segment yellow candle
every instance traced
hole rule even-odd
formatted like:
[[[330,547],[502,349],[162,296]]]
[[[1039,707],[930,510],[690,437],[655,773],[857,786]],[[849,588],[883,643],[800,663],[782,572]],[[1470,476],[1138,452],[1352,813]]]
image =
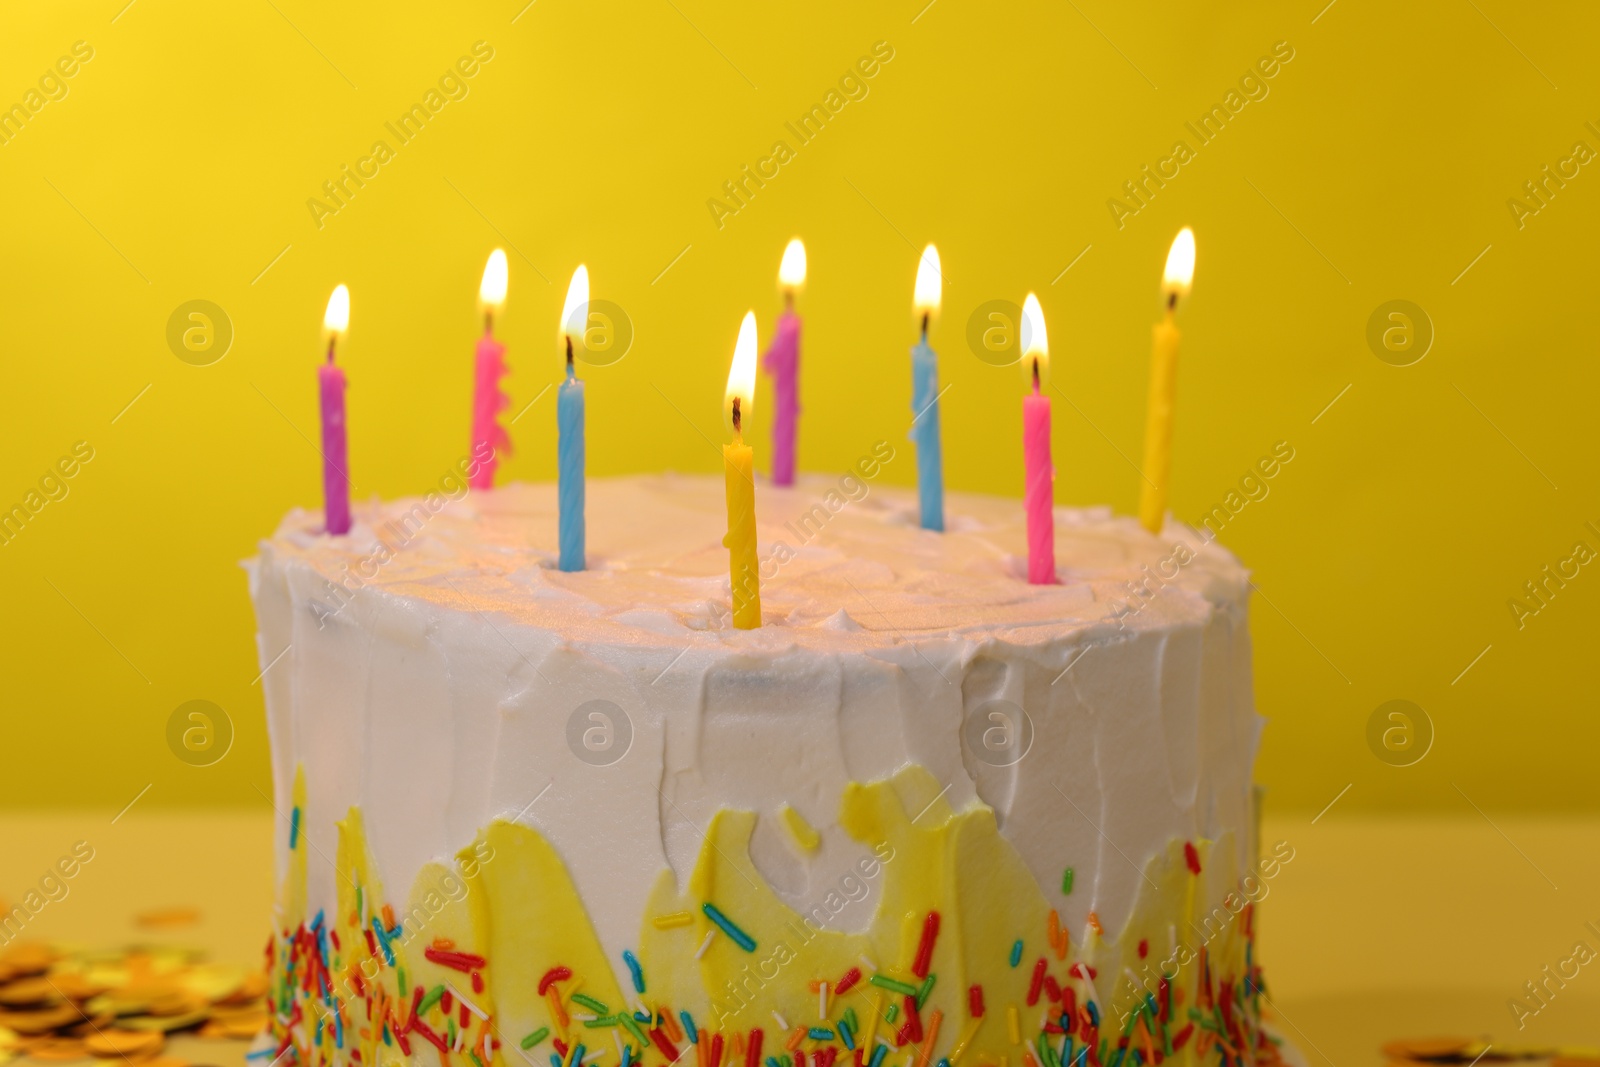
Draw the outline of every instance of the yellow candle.
[[[1177,364],[1180,336],[1174,319],[1178,305],[1189,292],[1194,269],[1195,249],[1193,232],[1186,226],[1175,238],[1169,251],[1163,278],[1163,318],[1153,329],[1153,348],[1147,417],[1146,440],[1140,513],[1141,524],[1152,533],[1160,533],[1167,509],[1170,477]]]
[[[752,448],[743,442],[741,427],[753,404],[756,372],[757,334],[754,313],[748,311],[742,322],[725,392],[724,412],[734,440],[724,446],[726,503],[728,520],[728,532],[723,542],[730,555],[730,578],[733,624],[737,629],[752,629],[761,627],[761,617]]]

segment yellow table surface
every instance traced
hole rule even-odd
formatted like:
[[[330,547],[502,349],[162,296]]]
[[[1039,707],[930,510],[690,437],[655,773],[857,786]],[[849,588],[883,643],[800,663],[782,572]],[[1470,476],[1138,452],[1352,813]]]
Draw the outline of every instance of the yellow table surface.
[[[1600,950],[1584,923],[1600,924],[1600,820],[1507,819],[1341,819],[1336,808],[1313,823],[1310,813],[1268,816],[1262,831],[1265,843],[1286,840],[1297,850],[1260,908],[1261,953],[1282,1030],[1301,1047],[1310,1066],[1381,1064],[1380,1043],[1393,1037],[1434,1035],[1482,1036],[1498,1044],[1600,1044],[1600,967],[1585,967],[1518,1033],[1507,1002],[1545,967],[1566,959],[1580,939]],[[76,841],[88,841],[96,855],[69,884],[70,895],[48,904],[28,927],[29,937],[106,946],[156,940],[203,946],[218,960],[260,961],[271,907],[271,815],[249,811],[197,814],[135,808],[113,823],[111,811],[0,815],[0,895],[14,903]],[[242,1064],[246,1043],[179,1039],[169,1051],[199,1063]],[[132,917],[144,909],[196,906],[202,919],[185,930],[153,932],[137,928]]]

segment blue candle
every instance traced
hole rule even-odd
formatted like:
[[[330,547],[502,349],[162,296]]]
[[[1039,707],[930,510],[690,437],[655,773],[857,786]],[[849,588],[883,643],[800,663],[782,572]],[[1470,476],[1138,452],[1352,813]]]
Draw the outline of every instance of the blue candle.
[[[938,378],[937,357],[924,336],[912,350],[913,387],[912,394],[912,409],[915,420],[911,434],[916,446],[921,522],[921,528],[938,531],[944,530],[941,444],[938,403]]]
[[[567,296],[562,325],[566,348],[565,379],[559,388],[557,398],[558,458],[559,569],[567,573],[586,569],[585,487],[585,413],[584,384],[575,376],[574,343],[581,345],[587,318],[589,288],[586,268],[580,265],[575,272]]]
[[[921,314],[922,336],[912,351],[913,386],[912,391],[913,422],[910,436],[916,444],[920,506],[920,524],[925,530],[944,531],[942,464],[938,400],[939,392],[937,355],[927,343],[927,334],[930,318],[938,310],[942,288],[938,253],[931,243],[923,253],[916,280],[914,306]]]

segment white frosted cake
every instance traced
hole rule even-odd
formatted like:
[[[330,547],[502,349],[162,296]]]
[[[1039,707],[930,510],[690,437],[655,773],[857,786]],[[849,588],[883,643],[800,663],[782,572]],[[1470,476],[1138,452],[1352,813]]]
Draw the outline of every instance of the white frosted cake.
[[[1106,510],[1056,509],[1057,586],[1027,585],[1019,501],[951,493],[945,534],[918,529],[915,494],[878,484],[883,446],[843,477],[757,490],[764,627],[731,628],[723,479],[673,475],[589,480],[589,570],[558,571],[555,487],[519,484],[466,495],[452,479],[426,497],[359,509],[348,537],[325,536],[320,513],[293,511],[251,564],[279,812],[273,1052],[296,1064],[661,1067],[680,1060],[704,1067],[889,1067],[1273,1062],[1279,1053],[1261,1029],[1262,982],[1253,950],[1254,901],[1291,854],[1256,846],[1250,777],[1261,723],[1253,709],[1245,569],[1221,547],[1181,525],[1155,536]]]

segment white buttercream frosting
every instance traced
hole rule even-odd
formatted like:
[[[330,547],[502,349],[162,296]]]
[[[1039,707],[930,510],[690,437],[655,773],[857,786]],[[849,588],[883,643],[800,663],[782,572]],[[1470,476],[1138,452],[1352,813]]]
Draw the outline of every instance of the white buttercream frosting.
[[[1104,509],[1056,509],[1057,586],[1027,585],[1020,501],[951,492],[947,533],[918,529],[916,495],[859,478],[808,478],[792,489],[757,486],[764,627],[749,632],[731,628],[722,478],[668,475],[589,480],[589,570],[557,571],[555,486],[521,484],[456,498],[441,495],[359,507],[349,537],[323,536],[319,513],[292,511],[251,566],[278,797],[288,798],[296,764],[306,769],[311,901],[333,900],[334,822],[359,805],[383,884],[402,893],[425,862],[450,856],[498,814],[536,826],[562,854],[611,958],[634,938],[657,870],[687,876],[712,813],[727,806],[759,813],[751,857],[783,899],[802,908],[863,853],[834,821],[842,788],[918,762],[946,784],[953,807],[984,801],[1072,930],[1094,910],[1112,938],[1132,908],[1145,861],[1178,839],[1229,837],[1239,855],[1209,876],[1226,885],[1248,861],[1251,771],[1260,730],[1251,695],[1246,572],[1232,556],[1188,527],[1170,525],[1158,537]],[[1032,746],[1013,766],[992,766],[964,740],[966,718],[996,699],[1026,710]],[[604,767],[581,761],[568,746],[569,719],[594,699],[620,707],[632,738],[625,755]],[[797,849],[777,813],[791,804],[822,836],[816,851]],[[1073,894],[1062,895],[1062,868],[1075,868]],[[841,920],[864,927],[866,909]]]

